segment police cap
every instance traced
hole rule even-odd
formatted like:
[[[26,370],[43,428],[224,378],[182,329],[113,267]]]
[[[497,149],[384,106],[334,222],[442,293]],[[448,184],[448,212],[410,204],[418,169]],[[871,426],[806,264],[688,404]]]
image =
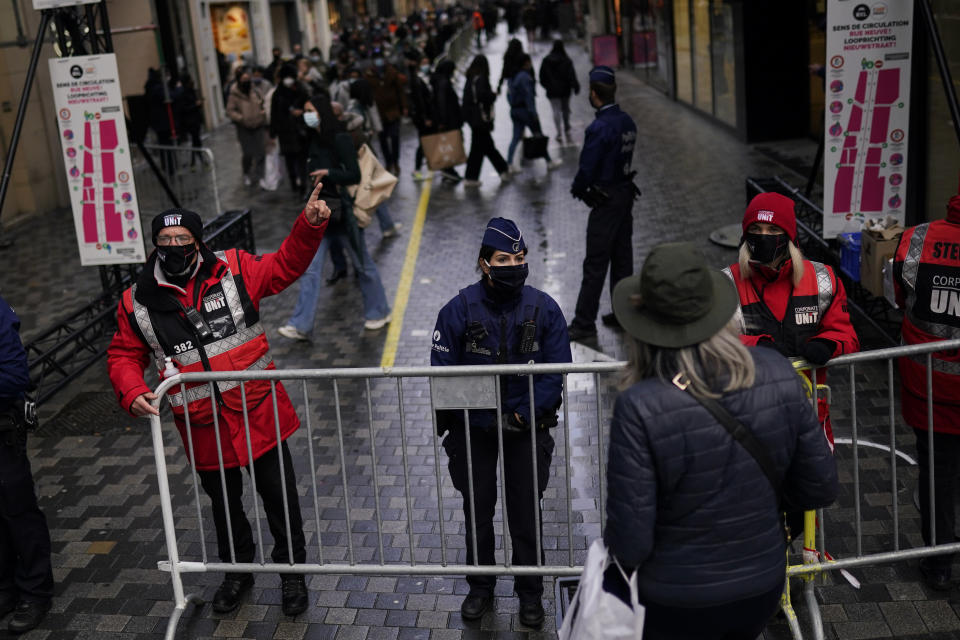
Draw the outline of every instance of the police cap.
[[[593,83],[611,84],[615,84],[615,72],[611,67],[604,65],[600,65],[594,67],[589,73],[589,81]]]
[[[500,217],[495,217],[488,222],[483,236],[482,245],[492,247],[493,249],[513,254],[527,250],[522,234],[516,224],[511,220]]]

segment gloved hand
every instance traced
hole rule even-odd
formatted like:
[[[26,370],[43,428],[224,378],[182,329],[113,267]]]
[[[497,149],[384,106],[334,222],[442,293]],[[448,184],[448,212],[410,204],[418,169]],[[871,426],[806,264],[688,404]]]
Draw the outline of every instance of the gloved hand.
[[[762,335],[764,336],[759,337],[757,342],[757,346],[759,346],[775,350],[777,350],[777,346],[771,337],[767,335]]]
[[[813,338],[807,342],[804,346],[802,354],[805,359],[812,364],[820,366],[824,364],[831,359],[836,347],[836,343],[831,340],[820,338]]]

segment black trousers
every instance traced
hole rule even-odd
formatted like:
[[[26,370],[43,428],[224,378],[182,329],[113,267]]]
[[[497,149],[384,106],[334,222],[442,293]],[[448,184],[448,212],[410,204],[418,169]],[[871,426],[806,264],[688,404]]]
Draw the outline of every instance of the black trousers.
[[[591,210],[587,223],[586,255],[583,262],[583,275],[572,324],[577,328],[592,329],[595,325],[604,283],[609,265],[611,295],[616,282],[633,274],[632,211],[634,196],[633,184],[628,181],[607,190],[610,197],[606,203]]]
[[[955,493],[960,472],[960,435],[934,432],[934,451],[935,531],[937,544],[948,544],[956,541],[955,524]],[[929,464],[928,431],[914,428],[918,458],[918,479],[921,519],[921,532],[925,544],[931,544],[930,519]],[[947,554],[925,558],[926,563],[949,570],[955,554]]]
[[[488,158],[498,173],[502,174],[508,170],[508,165],[496,148],[489,129],[485,127],[481,128],[471,129],[471,143],[465,175],[466,180],[478,180],[484,158]]]
[[[383,122],[383,128],[379,135],[379,139],[384,163],[389,167],[398,165],[400,152],[399,148],[400,142],[400,120],[390,122]]]
[[[763,594],[712,607],[674,607],[641,600],[640,604],[646,607],[643,635],[644,640],[755,640],[778,609],[783,588],[782,584]],[[616,566],[611,565],[604,574],[603,589],[629,604],[629,589]]]
[[[305,540],[293,465],[287,444],[283,442],[280,448],[275,448],[253,462],[257,491],[262,499],[263,511],[275,543],[271,556],[274,563],[302,563],[306,561]],[[252,529],[242,506],[243,479],[240,468],[225,469],[227,497],[236,562],[253,562],[255,558],[255,544]],[[223,492],[219,471],[197,471],[204,490],[212,501],[220,562],[232,562]],[[282,451],[284,468],[283,481],[286,485],[293,556],[291,561],[288,547],[278,450]]]
[[[506,513],[512,547],[512,565],[537,565],[537,538],[543,534],[537,531],[534,508],[539,509],[540,500],[547,485],[554,446],[554,441],[548,430],[542,429],[537,431],[536,444],[537,468],[536,489],[534,484],[530,435],[505,435],[503,444],[506,496]],[[493,521],[497,499],[498,455],[498,442],[495,428],[485,429],[472,429],[470,442],[472,462],[478,565],[495,565],[495,541]],[[466,524],[467,564],[474,564],[474,550],[471,521],[466,439],[463,427],[456,427],[444,438],[443,445],[449,459],[449,469],[454,486],[462,495]],[[521,601],[539,599],[543,592],[542,576],[517,576],[514,581],[514,589]],[[497,576],[466,576],[472,592],[493,595]],[[541,543],[541,563],[545,561]]]
[[[51,543],[46,518],[38,505],[29,461],[25,452],[18,447],[0,443],[0,597],[11,594],[21,601],[48,602],[53,596],[53,579],[51,561]]]
[[[297,192],[303,192],[306,182],[306,161],[304,152],[295,152],[293,153],[283,153],[288,173],[291,189]]]

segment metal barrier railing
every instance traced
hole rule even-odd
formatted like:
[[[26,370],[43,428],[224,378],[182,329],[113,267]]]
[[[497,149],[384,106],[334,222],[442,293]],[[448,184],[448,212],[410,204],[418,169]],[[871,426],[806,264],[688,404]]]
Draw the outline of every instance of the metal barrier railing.
[[[267,562],[262,541],[262,515],[252,500],[260,558],[257,562],[208,562],[197,472],[192,477],[198,537],[178,541],[160,418],[150,418],[168,556],[159,566],[172,574],[175,602],[166,637],[171,638],[187,603],[200,600],[184,593],[182,574],[197,572],[310,573],[369,575],[579,575],[577,557],[604,528],[605,424],[614,397],[613,382],[600,376],[622,371],[624,362],[579,364],[472,366],[188,373],[165,380],[156,391],[159,398],[206,384],[213,399],[217,383],[238,382],[243,400],[248,383],[269,380],[277,442],[280,438],[276,394],[279,381],[294,381],[299,389],[310,476],[307,502],[312,502],[315,539],[307,550],[315,549],[317,562],[281,564]],[[540,560],[543,549],[538,541],[536,566],[511,565],[509,522],[504,509],[503,426],[498,412],[497,427],[499,498],[498,516],[503,540],[494,565],[467,564],[456,560],[464,545],[448,543],[447,524],[457,522],[461,507],[444,505],[457,495],[441,467],[440,440],[436,427],[437,410],[468,412],[499,407],[499,376],[527,375],[532,399],[534,375],[557,374],[564,376],[560,424],[554,430],[559,450],[551,471],[563,483],[548,490],[543,499],[558,508],[548,527],[559,543]],[[854,556],[826,563],[805,555],[805,564],[787,567],[787,576],[802,576],[960,551],[960,543],[901,549],[898,505],[894,359],[924,357],[928,367],[928,398],[934,382],[929,372],[933,353],[960,348],[960,339],[853,354],[833,359],[826,368],[849,368],[849,440],[837,437],[836,443],[852,445],[855,548],[838,550]],[[860,488],[860,448],[879,448],[889,448],[893,527],[892,551],[871,541],[864,550]],[[885,362],[886,366],[890,447],[864,440],[857,409],[858,369]],[[812,580],[803,585],[815,638],[824,637]],[[181,560],[180,543],[199,542],[200,560]],[[421,548],[416,541],[439,532],[439,548]],[[319,460],[319,443],[327,440],[333,454],[328,465]],[[819,552],[825,552],[824,511],[819,513]],[[330,383],[333,394],[311,392],[308,384]],[[365,468],[359,486],[348,477],[348,469]],[[363,419],[365,403],[366,428],[346,429],[343,424]],[[343,393],[365,397],[365,402],[343,403]],[[373,499],[373,507],[351,501],[354,495]],[[244,410],[245,437],[249,448],[251,426]],[[249,497],[256,493],[256,474],[251,472]],[[287,536],[290,541],[289,507],[284,500]],[[186,439],[192,444],[189,411],[186,415]],[[192,469],[196,469],[192,445],[187,448]],[[932,471],[934,446],[931,428],[929,446]],[[935,506],[931,476],[931,529]],[[330,519],[343,520],[343,527],[331,528]],[[807,531],[806,545],[813,546],[813,531]],[[791,626],[796,637],[802,637],[798,623]],[[928,426],[932,426],[933,406],[930,399]],[[475,528],[462,537],[476,540]],[[322,509],[338,509],[322,519]],[[398,417],[399,431],[388,422]],[[536,460],[531,469],[536,484]],[[393,471],[379,471],[387,463]],[[411,426],[411,414],[419,426]]]
[[[150,154],[182,207],[195,211],[206,219],[221,213],[219,194],[217,183],[215,158],[211,149],[203,147],[155,145],[143,144],[144,150]],[[131,150],[133,157],[133,169],[138,198],[142,214],[151,216],[175,206],[147,161],[139,150],[134,146]]]

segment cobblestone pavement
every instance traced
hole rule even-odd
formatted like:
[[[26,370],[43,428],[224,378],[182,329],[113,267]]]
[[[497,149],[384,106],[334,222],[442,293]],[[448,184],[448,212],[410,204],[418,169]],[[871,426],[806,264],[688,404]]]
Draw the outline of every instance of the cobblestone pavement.
[[[47,426],[29,447],[41,502],[50,522],[57,589],[51,614],[27,639],[161,637],[173,604],[169,576],[156,568],[165,553],[153,460],[146,424],[115,411],[102,362],[42,409]],[[288,384],[301,415],[308,414],[312,423],[291,438],[311,561],[378,562],[462,562],[464,529],[459,500],[444,469],[437,475],[426,381],[404,381],[402,426],[396,381],[373,381],[369,394],[363,382],[340,380],[337,385],[343,430],[338,434],[332,383],[307,383],[308,413],[301,384]],[[495,214],[516,219],[530,246],[531,284],[551,293],[570,317],[579,286],[587,209],[568,195],[578,156],[579,133],[571,143],[552,142],[551,153],[565,164],[551,172],[538,160],[505,186],[486,164],[479,189],[434,182],[407,305],[394,361],[399,366],[427,364],[434,320],[441,305],[477,277],[473,265],[485,221]],[[462,621],[457,610],[467,585],[457,577],[316,575],[309,579],[312,607],[294,620],[280,614],[277,576],[261,575],[242,608],[224,616],[190,606],[179,626],[179,638],[555,638],[553,579],[546,579],[547,622],[539,633],[520,626],[509,578],[499,579],[496,608],[475,625]],[[744,206],[744,177],[789,174],[775,162],[626,73],[620,73],[619,103],[638,120],[637,167],[643,196],[635,205],[634,242],[637,269],[652,246],[663,241],[690,240],[718,267],[733,260],[733,252],[709,243],[708,231],[739,220]],[[924,588],[912,563],[853,571],[864,585],[858,590],[830,578],[817,589],[828,638],[960,637],[960,604]],[[544,505],[544,546],[548,562],[582,561],[586,544],[600,533],[600,493],[595,379],[589,376],[569,377],[568,422],[557,430],[557,446]],[[2,256],[17,267],[3,274],[3,295],[19,309],[26,339],[61,313],[83,303],[100,288],[96,270],[77,269],[70,213],[60,210],[8,229],[17,245]],[[297,285],[264,303],[261,311],[279,369],[379,366],[388,333],[363,331],[360,295],[349,278],[323,288],[312,342],[297,344],[275,334],[295,305]],[[252,208],[258,251],[276,250],[300,207],[283,182],[275,194],[243,188],[239,167],[239,149],[231,127],[222,127],[206,139],[215,156],[222,208]],[[398,288],[422,185],[410,180],[415,142],[409,127],[404,133],[401,180],[390,205],[402,233],[385,240],[374,224],[364,232],[391,301]],[[166,430],[166,451],[181,555],[189,561],[215,555],[211,522],[205,511],[203,541],[199,532],[190,467],[172,427]],[[892,549],[891,485],[886,452],[860,448],[860,490],[864,552]],[[864,366],[856,369],[858,437],[889,444],[886,369]],[[824,522],[830,552],[841,558],[856,553],[852,447],[841,444],[837,448],[843,486],[839,504],[827,511]],[[920,543],[914,502],[915,468],[899,458],[895,500],[901,512],[900,542],[903,548]],[[851,437],[850,373],[832,373],[834,420],[838,437]],[[600,325],[597,343],[576,349],[578,360],[625,357],[622,336]],[[190,573],[186,589],[211,598],[221,576]],[[496,143],[504,152],[511,134],[506,100],[497,103]],[[593,117],[583,93],[573,98],[573,131],[581,132]],[[486,47],[497,79],[506,38],[503,33]],[[602,415],[609,415],[615,380],[600,378]],[[898,424],[895,446],[912,455],[912,434]],[[581,46],[569,46],[581,78],[589,67]],[[780,618],[763,634],[768,640],[790,637]],[[544,133],[555,135],[547,101],[539,96]],[[565,507],[569,472],[574,519],[568,531]],[[377,508],[384,523],[382,540],[376,533]],[[541,41],[535,55],[537,65],[549,46]],[[605,294],[600,313],[610,310]]]

